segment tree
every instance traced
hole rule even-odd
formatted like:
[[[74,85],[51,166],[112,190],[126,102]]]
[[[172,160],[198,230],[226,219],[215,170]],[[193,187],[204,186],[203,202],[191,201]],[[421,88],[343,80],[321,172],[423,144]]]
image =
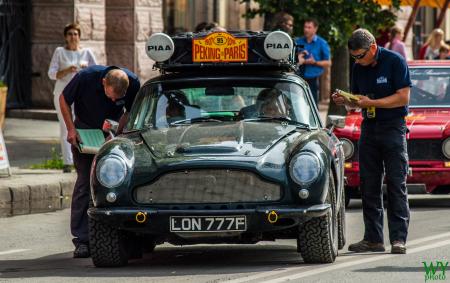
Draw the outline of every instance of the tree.
[[[319,28],[318,33],[327,40],[330,46],[332,54],[331,83],[331,89],[339,88],[345,90],[349,89],[349,58],[347,48],[347,41],[355,29],[359,27],[366,28],[377,36],[378,31],[394,25],[396,20],[396,16],[392,10],[385,9],[373,0],[262,0],[253,0],[259,3],[259,7],[255,9],[249,9],[244,16],[249,18],[253,18],[257,15],[263,15],[266,21],[270,20],[273,14],[282,11],[290,13],[295,18],[294,35],[303,35],[303,21],[308,18],[316,18],[319,22]],[[333,103],[330,102],[329,113],[335,113],[345,114],[345,109],[339,108]],[[393,10],[399,9],[400,4],[400,0],[393,0],[392,3]],[[250,0],[241,0],[241,2],[249,2]]]

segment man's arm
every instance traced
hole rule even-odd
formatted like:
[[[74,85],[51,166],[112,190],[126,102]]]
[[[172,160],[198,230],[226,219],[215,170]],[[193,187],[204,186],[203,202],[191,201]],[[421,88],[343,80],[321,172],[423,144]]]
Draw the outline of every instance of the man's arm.
[[[119,123],[118,127],[117,132],[116,134],[118,135],[122,133],[123,129],[128,121],[129,117],[129,112],[124,112],[120,119],[119,118]]]
[[[361,99],[356,102],[362,108],[372,107],[381,108],[394,108],[403,106],[408,105],[409,101],[410,93],[410,86],[397,90],[394,94],[383,98],[377,99],[371,99],[366,96],[359,96]]]
[[[59,100],[60,105],[61,113],[63,117],[68,133],[67,137],[67,141],[71,144],[76,146],[81,139],[79,137],[76,131],[76,129],[72,119],[72,115],[70,106],[67,103],[64,97],[64,95],[60,95]]]
[[[316,60],[315,65],[321,67],[326,67],[331,66],[331,60],[324,60],[320,61],[317,61]]]

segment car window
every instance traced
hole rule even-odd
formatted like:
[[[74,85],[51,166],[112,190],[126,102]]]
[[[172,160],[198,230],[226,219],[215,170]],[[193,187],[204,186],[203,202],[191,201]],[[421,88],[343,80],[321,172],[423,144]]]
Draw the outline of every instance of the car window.
[[[450,68],[411,68],[410,73],[413,86],[411,87],[410,102],[410,106],[446,106],[450,107]]]
[[[204,82],[200,81],[192,82],[174,83],[168,82],[162,83],[157,86],[145,86],[140,92],[132,109],[128,129],[140,129],[148,127],[164,128],[188,120],[202,120],[212,119],[224,121],[238,121],[262,117],[281,117],[307,124],[312,128],[317,127],[317,120],[306,96],[305,90],[299,85],[293,82],[267,81],[256,82],[224,80],[211,81],[209,80]]]

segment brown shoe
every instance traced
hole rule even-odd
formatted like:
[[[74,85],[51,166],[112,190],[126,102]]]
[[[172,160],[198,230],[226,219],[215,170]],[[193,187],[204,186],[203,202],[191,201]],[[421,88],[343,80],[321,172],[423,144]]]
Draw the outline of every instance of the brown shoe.
[[[384,244],[382,243],[374,243],[364,240],[361,241],[350,245],[349,245],[348,249],[349,251],[358,252],[384,252],[385,250]]]
[[[393,241],[393,243],[391,245],[391,253],[394,254],[406,254],[406,247],[404,242],[402,241]]]

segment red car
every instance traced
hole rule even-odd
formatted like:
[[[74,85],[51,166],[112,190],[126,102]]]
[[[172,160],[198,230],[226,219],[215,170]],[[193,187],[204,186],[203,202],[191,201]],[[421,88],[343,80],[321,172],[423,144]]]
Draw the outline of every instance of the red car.
[[[407,136],[407,147],[409,159],[409,172],[407,180],[408,194],[423,194],[428,193],[441,194],[450,192],[450,61],[439,61],[408,61],[412,83],[410,98],[409,113],[406,119],[409,132]],[[347,206],[350,199],[359,196],[359,185],[358,140],[360,136],[360,128],[362,117],[360,111],[350,111],[345,118],[345,128],[335,128],[334,132],[343,144],[346,159],[345,166],[345,175],[347,179],[346,194],[346,202]]]

